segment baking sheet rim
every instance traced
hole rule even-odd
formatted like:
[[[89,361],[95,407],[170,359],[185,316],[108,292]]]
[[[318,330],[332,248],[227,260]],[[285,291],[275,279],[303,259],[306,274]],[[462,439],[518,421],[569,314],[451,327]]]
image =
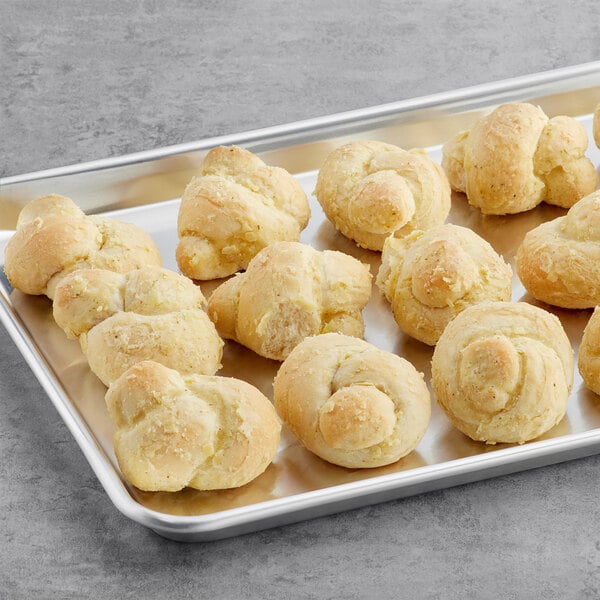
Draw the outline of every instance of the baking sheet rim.
[[[403,496],[403,489],[423,486],[411,491],[411,495],[423,492],[590,455],[600,451],[600,428],[538,441],[462,458],[314,490],[203,515],[171,515],[145,507],[133,498],[83,421],[63,398],[60,382],[54,377],[42,354],[37,351],[35,340],[19,325],[20,317],[11,308],[11,302],[4,285],[0,283],[0,319],[67,426],[115,507],[124,515],[166,537],[190,541],[207,541],[239,534],[233,528],[246,528],[242,533],[341,511],[367,504],[360,499],[384,493],[385,498],[371,498],[371,504]],[[304,127],[317,130],[328,125],[363,120],[419,108],[505,92],[514,92],[545,84],[560,83],[562,79],[600,72],[600,61],[573,66],[398,102],[294,123],[150,151],[0,179],[0,185],[11,184],[102,169],[153,160],[174,154],[206,148],[221,143],[241,143],[245,140],[273,137],[289,132],[302,132]],[[305,516],[311,509],[319,514]],[[227,531],[225,535],[211,535]]]

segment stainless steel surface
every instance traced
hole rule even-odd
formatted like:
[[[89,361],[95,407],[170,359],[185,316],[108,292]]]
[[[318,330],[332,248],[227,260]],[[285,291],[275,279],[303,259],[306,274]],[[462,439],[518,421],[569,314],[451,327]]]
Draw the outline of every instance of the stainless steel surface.
[[[435,405],[429,430],[416,451],[392,466],[367,470],[350,470],[325,463],[304,450],[290,434],[285,433],[276,459],[263,475],[242,489],[217,492],[142,493],[122,481],[112,449],[112,428],[103,403],[104,388],[90,372],[76,342],[68,341],[52,320],[50,300],[16,293],[4,278],[0,282],[1,319],[81,447],[114,504],[127,516],[170,538],[192,541],[216,539],[399,497],[600,452],[600,398],[585,389],[577,372],[566,418],[539,440],[520,446],[488,446],[471,441],[454,429]],[[118,209],[111,214],[138,224],[152,234],[161,249],[166,267],[175,268],[177,197],[199,164],[205,150],[219,143],[238,143],[261,153],[267,161],[291,169],[309,195],[314,188],[317,167],[332,148],[349,139],[382,139],[404,147],[425,146],[434,160],[441,161],[441,143],[494,105],[511,100],[528,100],[540,104],[548,113],[575,115],[591,133],[591,111],[600,98],[600,62],[577,67],[336,116],[127,157],[5,179],[0,184],[0,228],[12,227],[20,206],[40,193],[65,192],[86,210]],[[449,220],[472,228],[486,239],[511,262],[521,238],[532,227],[565,211],[544,205],[525,214],[506,217],[484,217],[457,194]],[[388,307],[375,288],[365,314],[367,341],[408,358],[429,379],[431,349],[401,334]],[[269,395],[278,363],[262,359],[235,343],[227,343],[221,374],[245,378]],[[373,274],[378,270],[379,254],[362,250],[335,232],[311,197],[312,219],[301,240],[318,248],[337,248],[370,263]],[[550,309],[561,318],[575,349],[590,312]],[[531,301],[515,277],[512,299]],[[600,165],[600,151],[591,145],[587,155]],[[0,233],[0,249],[11,235],[8,231]],[[204,284],[207,295],[215,284]]]

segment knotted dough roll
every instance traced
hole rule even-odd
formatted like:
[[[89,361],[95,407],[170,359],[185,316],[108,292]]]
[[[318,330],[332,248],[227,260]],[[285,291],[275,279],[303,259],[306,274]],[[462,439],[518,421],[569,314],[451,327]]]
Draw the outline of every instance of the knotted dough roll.
[[[451,198],[450,188],[444,172],[423,150],[415,149],[407,151],[393,145],[376,141],[356,141],[339,147],[327,157],[319,172],[315,194],[327,217],[339,231],[362,247],[381,252],[385,240],[390,234],[401,238],[416,229],[425,230],[444,222],[450,210]]]
[[[27,204],[19,214],[16,231],[5,247],[5,272],[12,286],[28,294],[54,296],[54,290],[63,277],[74,270],[85,268],[100,268],[122,273],[147,265],[161,266],[161,258],[157,247],[149,235],[137,226],[111,218],[96,216],[87,216],[68,198],[55,194],[40,197]]]
[[[359,337],[363,336],[364,326],[361,312],[368,302],[371,292],[371,277],[368,267],[352,257],[337,251],[318,251],[309,246],[294,242],[278,242],[262,250],[250,263],[245,273],[239,274],[219,286],[209,298],[208,313],[222,336],[237,341],[262,356],[277,360],[284,360],[293,348],[307,336],[330,332],[338,332]]]
[[[294,177],[282,168],[267,166],[261,159],[244,149],[233,146],[213,148],[205,157],[199,177],[193,178],[184,191],[178,215],[178,232],[180,240],[176,250],[177,262],[183,274],[195,280],[207,280],[225,277],[246,268],[251,258],[269,244],[280,240],[296,241],[309,221],[310,211],[306,194]]]
[[[434,351],[432,362],[432,384],[437,401],[455,427],[473,439],[493,444],[500,442],[521,443],[536,438],[554,426],[563,418],[573,380],[574,362],[573,351],[568,338],[557,317],[541,309],[525,303],[494,302],[477,304],[466,309],[450,322],[442,334]]]
[[[423,437],[430,419],[431,406],[429,392],[421,374],[407,361],[359,339],[334,333],[307,338],[295,348],[281,366],[274,380],[274,399],[276,410],[283,421],[309,450],[331,463],[350,468],[376,467],[392,463],[411,452]]]
[[[600,306],[597,306],[594,311],[584,330],[579,350],[578,361],[579,370],[586,386],[595,393],[600,395]]]
[[[480,120],[468,131],[463,131],[444,145],[442,165],[454,190],[466,193],[469,203],[481,209],[482,213],[499,215],[524,212],[538,205],[541,201],[567,208],[596,188],[598,177],[593,164],[584,154],[588,145],[587,133],[579,122],[566,116],[547,117],[541,108],[527,103],[503,104]]]
[[[106,403],[110,416],[117,428],[114,437],[115,454],[124,477],[137,488],[147,491],[178,491],[187,486],[202,490],[226,489],[242,486],[260,475],[272,461],[278,448],[281,425],[272,404],[261,392],[246,382],[232,378],[194,374],[183,375],[154,361],[144,361],[134,365],[112,384],[106,394]]]
[[[516,271],[522,283],[529,293],[537,299],[546,303],[566,308],[590,308],[600,304],[600,191],[596,191],[576,203],[565,216],[557,218],[536,227],[527,233],[517,251],[516,258]]]
[[[390,303],[397,323],[405,333],[429,345],[435,345],[446,325],[460,312],[469,306],[484,301],[510,301],[512,288],[512,270],[496,252],[489,243],[469,229],[457,225],[445,224],[425,232],[417,231],[402,239],[390,237],[385,242],[382,257],[382,261],[376,282],[381,291]]]
[[[135,363],[151,359],[184,373],[214,374],[220,367],[223,343],[204,309],[206,303],[200,289],[182,275],[159,267],[146,267],[123,274],[98,269],[77,271],[64,278],[57,288],[53,306],[53,314],[57,323],[71,339],[78,339],[91,369],[107,386]]]

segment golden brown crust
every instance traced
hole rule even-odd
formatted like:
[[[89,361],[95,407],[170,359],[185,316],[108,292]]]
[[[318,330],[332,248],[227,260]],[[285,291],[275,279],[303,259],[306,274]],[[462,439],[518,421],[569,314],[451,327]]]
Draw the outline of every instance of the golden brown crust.
[[[391,234],[402,237],[417,229],[425,230],[444,222],[450,209],[450,187],[442,170],[424,151],[417,149],[406,151],[393,145],[375,141],[360,141],[346,144],[333,151],[326,159],[319,172],[315,194],[327,217],[341,232],[362,247],[382,251],[384,240]]]
[[[12,286],[28,294],[54,296],[54,290],[62,278],[70,272],[83,268],[100,268],[122,273],[147,265],[161,265],[161,259],[158,249],[148,234],[131,224],[100,216],[87,216],[68,198],[58,195],[49,195],[37,198],[24,207],[19,216],[16,231],[5,248],[5,272]]]
[[[560,421],[565,414],[567,401],[573,381],[573,350],[558,318],[541,309],[525,303],[496,302],[479,304],[468,308],[450,322],[440,337],[432,358],[432,384],[437,401],[454,425],[472,439],[493,444],[500,442],[522,443],[540,436]]]
[[[276,408],[283,421],[309,450],[331,463],[352,468],[378,467],[395,462],[413,450],[422,438],[429,422],[431,409],[429,393],[422,376],[405,360],[359,339],[334,333],[309,338],[300,343],[282,364],[274,381],[274,399]]]
[[[145,491],[177,491],[187,486],[202,490],[226,489],[242,486],[260,475],[274,458],[279,442],[281,425],[272,405],[257,389],[245,382],[236,379],[194,374],[183,375],[156,362],[144,361],[133,366],[111,385],[106,395],[107,409],[117,428],[114,438],[115,453],[124,476],[133,485]]]
[[[124,310],[124,291],[126,279],[124,275],[104,270],[81,269],[66,276],[56,288],[53,303],[53,313],[54,319],[58,325],[65,333],[69,339],[77,339],[95,326],[114,314]]]
[[[307,336],[333,331],[362,337],[364,327],[361,312],[369,299],[371,291],[371,276],[367,267],[354,258],[340,252],[330,251],[319,252],[308,246],[294,242],[278,242],[262,250],[250,263],[246,272],[238,275],[219,286],[209,298],[208,313],[222,336],[239,342],[262,356],[282,361],[296,345]]]
[[[135,363],[145,360],[153,360],[184,373],[214,374],[220,367],[223,343],[212,323],[204,311],[205,301],[200,289],[188,279],[177,273],[157,267],[148,267],[123,274],[98,269],[77,271],[65,277],[57,287],[53,307],[54,319],[70,338],[78,338],[92,370],[107,386]]]
[[[465,156],[465,152],[466,142],[469,137],[469,131],[461,131],[447,142],[443,146],[442,166],[447,176],[451,189],[459,192],[466,193]]]
[[[512,283],[512,270],[487,242],[469,229],[451,224],[445,224],[425,232],[415,232],[403,239],[388,237],[384,246],[381,265],[376,282],[381,291],[391,304],[396,321],[404,332],[430,345],[435,345],[448,322],[467,307],[482,301],[507,301],[511,299]]]
[[[444,145],[442,165],[446,171],[453,189],[466,193],[470,203],[486,214],[511,214],[529,210],[544,200],[549,203],[568,208],[596,188],[598,178],[594,166],[584,154],[588,143],[586,132],[580,123],[570,117],[559,116],[549,119],[540,108],[526,103],[503,104],[480,120],[468,131],[460,133]]]
[[[540,225],[527,233],[516,254],[516,271],[522,283],[529,293],[537,299],[546,303],[566,308],[590,308],[600,304],[600,191],[596,191],[581,200],[572,207],[566,215]]]
[[[180,241],[176,251],[176,256],[179,267],[184,274],[192,279],[205,280],[225,277],[245,268],[252,257],[270,243],[283,240],[298,241],[301,232],[307,225],[310,213],[306,195],[298,182],[284,169],[267,166],[261,159],[244,149],[233,146],[213,148],[204,159],[200,176],[191,180],[183,194],[178,216],[178,233]]]
[[[600,395],[600,306],[597,306],[594,311],[584,330],[579,350],[578,361],[579,370],[586,386],[595,393]]]

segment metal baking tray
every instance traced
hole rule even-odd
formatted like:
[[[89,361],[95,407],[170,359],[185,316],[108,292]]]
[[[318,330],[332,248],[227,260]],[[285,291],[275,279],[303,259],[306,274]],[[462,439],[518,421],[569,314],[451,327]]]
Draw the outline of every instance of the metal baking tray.
[[[357,471],[328,464],[302,448],[291,433],[284,431],[276,460],[258,479],[240,489],[208,492],[186,489],[177,493],[147,493],[135,489],[122,479],[112,448],[113,426],[108,417],[103,400],[105,389],[90,371],[77,343],[68,340],[52,320],[50,301],[44,297],[30,297],[12,289],[3,274],[0,278],[0,318],[73,435],[113,503],[125,515],[165,537],[186,541],[208,541],[302,520],[375,503],[589,455],[600,452],[600,397],[585,389],[577,372],[566,417],[547,434],[527,444],[490,446],[472,441],[452,427],[435,403],[428,432],[415,451],[391,466]],[[175,269],[176,224],[179,196],[208,149],[220,144],[238,144],[260,154],[268,163],[281,166],[295,174],[308,194],[313,193],[318,166],[332,149],[349,140],[377,139],[405,147],[425,147],[435,160],[441,161],[441,144],[496,105],[511,101],[529,101],[540,105],[549,115],[566,114],[579,118],[591,135],[592,109],[600,100],[600,61],[552,71],[311,120],[115,158],[0,179],[0,251],[10,237],[20,207],[39,194],[58,193],[68,195],[87,212],[103,212],[137,224],[152,234],[161,249],[165,266]],[[449,221],[470,227],[485,238],[512,264],[516,248],[526,232],[542,221],[564,214],[565,210],[543,204],[528,213],[503,217],[483,216],[460,195],[455,195]],[[400,333],[385,302],[375,288],[365,314],[367,341],[409,359],[429,380],[432,349]],[[227,342],[220,374],[244,378],[272,397],[272,379],[280,363],[263,359],[233,342]],[[312,218],[301,240],[320,249],[329,248],[344,251],[370,264],[375,275],[380,261],[379,254],[361,249],[335,231],[311,196]],[[590,311],[569,311],[545,307],[559,316],[576,350]],[[533,302],[515,277],[513,299]],[[591,141],[587,156],[600,165],[600,152]],[[215,283],[202,284],[208,295]]]

